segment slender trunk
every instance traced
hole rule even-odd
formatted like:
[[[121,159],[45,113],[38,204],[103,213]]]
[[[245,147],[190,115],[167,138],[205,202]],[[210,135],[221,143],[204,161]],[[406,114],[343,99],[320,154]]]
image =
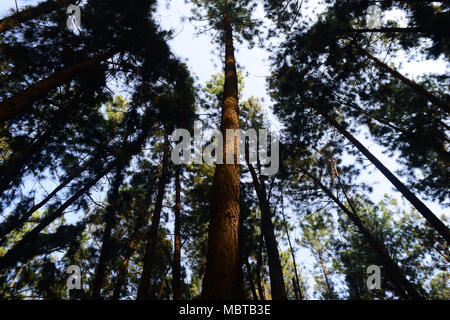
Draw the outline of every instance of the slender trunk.
[[[399,80],[414,90],[418,94],[424,97],[430,102],[435,105],[439,107],[449,114],[450,114],[450,108],[449,104],[434,95],[423,87],[412,80],[408,78],[396,70],[380,60],[362,47],[357,47],[361,52],[369,58],[380,68],[386,71]]]
[[[329,198],[331,198],[356,226],[360,232],[368,242],[371,247],[377,254],[384,266],[393,283],[398,287],[400,293],[402,293],[402,288],[406,290],[409,296],[413,299],[420,300],[422,298],[413,285],[407,280],[399,266],[392,260],[384,247],[370,232],[365,226],[357,214],[351,211],[324,185],[314,176],[304,169],[300,168],[301,171],[306,175],[311,178],[312,181],[325,192]]]
[[[164,149],[161,178],[159,182],[157,198],[150,228],[146,236],[147,241],[146,246],[143,269],[137,293],[137,300],[143,300],[149,298],[150,281],[154,262],[155,251],[157,238],[163,202],[167,177],[167,171],[169,147],[168,137],[167,133],[164,133]]]
[[[448,227],[419,199],[391,172],[367,149],[352,135],[339,124],[336,120],[332,118],[324,111],[318,107],[314,107],[319,113],[343,135],[378,168],[381,172],[422,215],[441,236],[446,241],[450,244],[450,231]]]
[[[162,280],[159,292],[157,298],[157,300],[160,300],[162,296],[164,288],[165,288],[165,284],[167,276],[169,269],[170,268],[167,268],[164,274],[164,276]]]
[[[281,210],[283,218],[286,233],[291,255],[293,261],[294,271],[295,278],[292,279],[295,280],[296,284],[297,291],[296,292],[296,298],[297,300],[301,300],[303,299],[300,287],[300,283],[297,270],[297,266],[296,262],[295,255],[292,244],[290,238],[289,232],[286,219],[284,212],[284,199],[282,195],[282,210]]]
[[[113,168],[113,164],[110,164],[107,168],[103,170],[94,177],[88,181],[86,185],[79,190],[62,205],[56,210],[51,212],[42,219],[38,225],[22,237],[4,256],[0,258],[0,270],[2,270],[10,267],[18,261],[22,260],[21,253],[25,248],[29,249],[33,247],[35,240],[39,233],[51,224],[55,220],[64,215],[65,210],[84,194],[90,190],[95,184]]]
[[[116,52],[116,50],[112,50],[108,52],[101,54],[65,68],[57,72],[52,75],[33,84],[24,91],[10,98],[3,100],[0,104],[0,123],[12,119],[22,113],[27,111],[32,106],[34,102],[46,96],[50,91],[67,82],[79,75],[98,65],[102,61],[112,57]]]
[[[102,239],[102,246],[100,252],[99,262],[98,262],[93,283],[92,295],[92,299],[100,299],[101,295],[101,291],[106,273],[107,265],[111,259],[112,255],[112,241],[111,236],[112,230],[115,224],[119,194],[119,189],[123,181],[123,164],[121,163],[117,165],[117,166],[111,192],[109,193],[108,198],[109,203],[104,214],[105,228]]]
[[[180,235],[181,228],[181,224],[180,220],[181,216],[181,190],[180,175],[181,167],[177,165],[175,173],[175,204],[174,213],[175,217],[174,228],[174,243],[173,266],[172,272],[173,278],[173,300],[181,300],[181,275],[180,277],[181,269],[181,233]]]
[[[135,242],[134,237],[133,235],[130,239],[121,265],[119,271],[114,288],[113,294],[112,296],[112,300],[119,300],[121,292],[125,279],[126,276],[128,272],[128,266],[130,258],[135,246]]]
[[[332,300],[336,297],[334,297],[334,293],[330,283],[328,274],[324,265],[322,257],[320,251],[318,251],[317,254],[318,254],[318,258],[316,259],[320,266],[324,277],[327,288],[328,293],[331,300]]]
[[[282,268],[278,250],[278,247],[271,216],[272,216],[265,192],[265,186],[259,183],[256,171],[254,169],[252,164],[247,161],[248,166],[252,177],[254,187],[257,194],[261,211],[261,228],[266,245],[268,260],[270,280],[272,296],[273,300],[287,300]]]
[[[209,229],[207,258],[205,275],[203,280],[202,299],[245,299],[245,294],[239,257],[238,240],[240,205],[240,168],[237,151],[239,138],[235,137],[233,144],[227,144],[226,138],[223,142],[224,164],[216,164],[212,193],[211,206],[211,215]],[[228,16],[225,12],[223,21],[225,29],[225,72],[224,95],[220,129],[225,138],[226,129],[239,130],[238,87],[233,42],[232,27]],[[233,159],[228,160],[234,164],[226,164],[227,159],[226,150],[234,148]]]
[[[38,18],[40,16],[51,12],[69,5],[73,1],[69,0],[49,0],[36,5],[36,6],[25,9],[0,20],[0,34],[11,29],[20,25],[20,24],[32,19]]]
[[[20,217],[12,221],[6,225],[2,225],[0,228],[0,244],[4,237],[14,230],[22,226],[32,215],[32,214],[38,210],[50,200],[62,189],[69,184],[73,180],[81,175],[81,173],[87,169],[87,166],[84,166],[76,171],[67,178],[60,184],[42,200],[37,204],[32,207],[25,213]]]
[[[258,291],[260,300],[265,300],[265,295],[263,290],[261,276],[262,264],[263,244],[264,240],[262,232],[261,235],[258,248],[258,253],[256,265],[256,278]]]
[[[427,144],[429,148],[435,152],[441,159],[446,162],[450,162],[450,152],[444,149],[442,145],[437,141],[435,137],[431,138],[424,136],[420,133],[421,129],[416,127],[408,131],[400,128],[394,125],[387,120],[381,118],[376,116],[360,107],[354,103],[341,99],[344,104],[353,109],[357,111],[361,114],[363,114],[372,119],[383,124],[400,133],[405,137],[409,139],[408,140],[412,145],[417,144],[417,136],[421,140],[427,140]],[[447,127],[446,124],[439,120],[443,126],[450,130],[450,127]],[[445,137],[441,137],[445,140],[450,141],[450,140]]]

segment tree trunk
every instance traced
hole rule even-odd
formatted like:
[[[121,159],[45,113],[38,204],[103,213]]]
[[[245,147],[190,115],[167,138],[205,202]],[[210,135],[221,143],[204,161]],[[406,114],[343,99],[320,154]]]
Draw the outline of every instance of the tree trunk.
[[[0,168],[0,195],[4,193],[10,186],[13,181],[18,181],[15,179],[20,179],[20,175],[23,169],[35,153],[42,149],[43,147],[52,135],[54,129],[51,127],[38,137],[35,142],[30,145],[23,153],[19,154],[13,156],[13,159],[8,159],[6,164],[2,165]]]
[[[409,297],[418,300],[423,299],[412,284],[406,279],[403,272],[397,264],[392,260],[384,247],[377,239],[373,237],[369,230],[365,226],[356,213],[351,211],[324,185],[314,176],[304,169],[300,167],[300,170],[306,175],[311,178],[314,183],[323,190],[328,197],[332,199],[349,218],[353,222],[372,248],[377,254],[384,266],[393,283],[398,287],[399,293],[404,296],[403,289],[408,293]]]
[[[332,118],[324,111],[318,107],[314,107],[319,113],[343,135],[378,168],[381,172],[402,194],[427,220],[448,244],[450,244],[450,229],[438,218],[434,214],[423,202],[419,199],[391,172],[367,149],[352,135],[339,124],[336,120]]]
[[[167,177],[167,173],[169,146],[168,137],[167,133],[164,133],[164,149],[161,178],[159,182],[157,198],[150,228],[146,236],[147,241],[146,246],[143,269],[137,293],[137,300],[149,299],[149,294],[151,275],[153,268],[156,244],[163,202]]]
[[[65,68],[57,72],[52,75],[33,84],[24,91],[4,100],[0,104],[0,123],[12,119],[22,113],[26,112],[32,106],[34,102],[46,96],[50,91],[67,82],[79,75],[94,67],[104,60],[113,57],[117,50],[111,50],[111,51],[101,54]]]
[[[238,145],[238,140],[236,136],[232,145],[227,145],[226,138],[223,142],[224,164],[216,164],[212,193],[211,206],[211,215],[209,229],[207,258],[205,275],[203,281],[202,298],[219,300],[226,299],[245,299],[245,294],[239,257],[238,240],[240,208],[240,168],[237,151]],[[225,138],[226,137],[226,129],[239,130],[238,87],[233,42],[232,28],[228,15],[224,12],[225,42],[225,68],[224,101],[222,111],[220,129]],[[232,164],[226,164],[226,150],[234,147]]]
[[[131,236],[130,240],[127,247],[124,258],[120,267],[119,271],[114,288],[113,294],[112,296],[112,300],[119,300],[124,281],[128,271],[128,266],[130,258],[135,246],[135,243],[134,236]]]
[[[258,197],[261,214],[261,228],[266,245],[268,260],[272,299],[277,300],[287,300],[282,268],[278,250],[278,247],[271,216],[272,216],[270,208],[267,199],[264,185],[260,184],[255,170],[254,169],[252,164],[247,161],[248,166],[252,177],[254,187]]]
[[[247,275],[250,287],[250,291],[252,292],[253,300],[256,301],[258,300],[258,296],[256,292],[256,289],[255,284],[253,280],[253,275],[250,263],[249,264],[248,257],[247,258],[245,261],[245,263],[247,271]]]
[[[123,181],[123,163],[119,162],[117,166],[115,176],[113,182],[111,191],[108,196],[108,201],[109,203],[104,214],[105,228],[102,239],[102,246],[100,252],[99,262],[98,262],[93,283],[92,295],[92,299],[100,299],[101,295],[101,291],[106,273],[107,265],[111,259],[112,255],[112,241],[111,236],[112,230],[115,224],[119,194],[119,189]]]
[[[42,15],[69,5],[73,1],[69,0],[49,0],[32,7],[28,8],[13,14],[7,17],[0,20],[0,34],[13,28],[29,20],[37,18]]]
[[[107,168],[103,170],[88,182],[84,187],[79,190],[55,211],[51,212],[42,219],[38,225],[21,238],[22,239],[13,246],[4,256],[0,258],[0,270],[8,268],[21,259],[20,253],[27,247],[32,247],[34,241],[40,232],[50,225],[55,220],[63,216],[66,209],[71,205],[80,197],[87,192],[104,176],[112,169],[114,164],[110,164]]]
[[[430,102],[435,105],[439,107],[447,113],[450,114],[450,106],[439,98],[434,95],[423,87],[412,80],[406,77],[395,69],[386,64],[373,55],[369,52],[363,48],[358,46],[357,49],[369,58],[380,68],[386,71],[399,80],[414,90],[418,94],[424,97]]]
[[[180,235],[181,227],[181,185],[180,181],[181,167],[178,165],[175,172],[175,204],[174,213],[175,217],[174,226],[174,250],[172,274],[173,276],[173,300],[181,300],[181,241],[181,233]]]
[[[157,300],[160,300],[162,296],[164,288],[165,288],[165,284],[167,277],[167,273],[168,275],[169,268],[167,268],[164,274],[164,276],[162,280],[159,292],[157,298]]]
[[[261,277],[262,265],[263,245],[264,240],[262,232],[261,231],[261,235],[258,248],[258,254],[256,264],[256,277],[258,292],[260,301],[261,300],[266,300],[265,297],[265,293],[263,290]]]

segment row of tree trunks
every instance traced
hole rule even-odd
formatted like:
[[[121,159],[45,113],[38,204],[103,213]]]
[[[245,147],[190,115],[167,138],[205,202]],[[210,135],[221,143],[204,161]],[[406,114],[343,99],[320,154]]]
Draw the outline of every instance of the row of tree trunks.
[[[146,235],[146,245],[143,268],[137,294],[137,300],[144,300],[150,298],[150,283],[154,261],[156,244],[158,237],[158,233],[164,197],[165,189],[167,181],[169,145],[168,136],[166,132],[164,134],[164,150],[162,164],[162,171],[158,187],[158,191],[153,215],[151,225]]]
[[[24,91],[19,93],[14,96],[4,100],[0,104],[0,123],[11,119],[27,111],[37,101],[43,98],[52,90],[68,82],[77,76],[93,68],[103,61],[108,59],[115,55],[118,50],[111,50],[65,68],[57,72],[52,75],[33,84]]]
[[[357,45],[357,49],[374,62],[379,68],[388,72],[394,77],[398,79],[411,88],[418,94],[426,98],[430,102],[440,108],[448,114],[450,114],[450,105],[433,94],[420,85],[408,78],[373,55],[365,49]]]
[[[319,179],[305,169],[300,166],[300,170],[313,181],[315,185],[322,189],[327,196],[335,202],[338,206],[349,218],[353,222],[372,248],[377,254],[380,260],[383,264],[390,277],[392,282],[398,287],[399,293],[403,296],[405,296],[405,290],[410,298],[417,300],[423,299],[421,295],[417,291],[414,285],[409,282],[404,275],[404,273],[396,263],[392,260],[384,247],[370,232],[365,226],[355,211],[350,211],[325,185],[321,183]]]
[[[245,299],[245,292],[239,255],[238,242],[240,207],[240,166],[238,162],[238,140],[236,136],[233,143],[227,143],[226,139],[223,142],[224,164],[216,164],[212,191],[210,224],[209,224],[208,247],[206,269],[202,287],[202,298],[209,300],[238,299]],[[224,100],[222,109],[220,129],[224,137],[226,137],[226,129],[238,130],[239,126],[238,85],[233,42],[233,36],[231,22],[229,17],[225,11],[222,16],[225,34],[225,67]],[[233,164],[226,164],[227,156],[227,150],[233,148]]]
[[[18,26],[23,23],[29,20],[37,18],[42,15],[64,7],[69,5],[73,0],[49,0],[36,5],[38,6],[31,7],[15,13],[7,17],[0,20],[0,34]]]
[[[324,118],[344,136],[371,162],[378,168],[381,172],[396,188],[422,215],[449,245],[450,243],[450,229],[419,199],[388,169],[367,149],[351,134],[340,125],[336,120],[329,116],[327,112],[318,107],[314,107]]]

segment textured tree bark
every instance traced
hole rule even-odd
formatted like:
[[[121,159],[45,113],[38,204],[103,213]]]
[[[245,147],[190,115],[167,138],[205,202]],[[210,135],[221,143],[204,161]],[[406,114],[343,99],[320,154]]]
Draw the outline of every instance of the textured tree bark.
[[[73,1],[69,0],[48,0],[37,5],[33,7],[28,8],[13,14],[0,20],[0,34],[11,29],[20,25],[20,24],[32,19],[36,18],[42,15],[69,5]]]
[[[178,165],[175,172],[175,204],[174,213],[175,217],[174,226],[174,247],[173,266],[172,270],[173,280],[173,300],[181,300],[181,241],[181,233],[180,235],[181,227],[181,185],[180,181],[181,167]]]
[[[357,48],[365,55],[369,58],[380,68],[386,71],[396,78],[398,79],[411,88],[418,94],[423,96],[430,102],[435,105],[439,107],[447,113],[450,114],[450,106],[427,90],[422,86],[418,84],[412,80],[406,77],[395,69],[386,64],[373,55],[369,52],[363,48],[358,46]]]
[[[405,297],[405,290],[410,298],[417,300],[423,299],[414,286],[407,280],[399,266],[392,260],[384,247],[370,232],[364,225],[356,213],[351,211],[324,185],[314,176],[304,169],[300,168],[301,171],[306,175],[319,187],[323,190],[328,197],[332,199],[357,227],[372,248],[378,255],[392,281],[397,287],[399,291],[399,294]]]
[[[166,132],[164,135],[164,149],[161,178],[159,182],[157,198],[156,197],[155,207],[150,228],[146,236],[147,241],[146,246],[143,269],[137,293],[137,300],[141,300],[150,299],[149,294],[151,275],[153,268],[156,244],[163,202],[167,177],[168,156],[169,148],[168,136]]]
[[[100,54],[94,57],[65,68],[57,72],[50,76],[35,83],[22,92],[10,98],[3,100],[0,104],[0,123],[12,119],[20,114],[25,112],[32,106],[34,102],[46,96],[50,91],[67,82],[79,75],[94,67],[104,60],[112,57],[116,53],[115,49],[106,53]]]
[[[278,250],[278,247],[271,216],[272,216],[270,208],[267,199],[265,188],[259,181],[256,171],[251,163],[247,162],[252,178],[254,187],[257,194],[261,211],[261,228],[266,245],[268,260],[272,299],[277,300],[285,300],[287,299],[282,268]]]
[[[450,245],[450,231],[448,227],[419,199],[391,172],[367,149],[352,135],[339,124],[336,120],[332,118],[324,111],[318,107],[314,107],[321,115],[343,135],[362,153],[378,168],[381,172],[397,189],[422,215],[441,236]]]
[[[239,256],[238,239],[240,208],[240,168],[237,151],[238,141],[236,136],[233,145],[227,145],[226,138],[223,145],[224,155],[224,164],[216,164],[212,193],[211,206],[211,215],[209,229],[207,261],[205,275],[203,281],[202,298],[219,300],[226,299],[245,299],[245,293]],[[234,53],[232,29],[230,19],[225,12],[223,21],[225,30],[225,68],[224,101],[222,110],[220,130],[225,138],[227,129],[239,130],[238,85]],[[234,147],[234,164],[226,164],[226,150]]]

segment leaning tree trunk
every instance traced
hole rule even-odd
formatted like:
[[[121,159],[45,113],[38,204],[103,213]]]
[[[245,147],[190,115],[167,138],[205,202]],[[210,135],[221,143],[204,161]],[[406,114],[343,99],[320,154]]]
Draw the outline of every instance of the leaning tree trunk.
[[[24,91],[4,100],[0,104],[0,123],[12,119],[22,113],[26,112],[32,106],[34,102],[44,97],[52,90],[66,83],[75,77],[89,70],[98,65],[102,61],[112,57],[116,53],[115,49],[108,52],[101,54],[65,68],[57,72],[52,75],[33,84]]]
[[[43,218],[41,220],[38,225],[22,237],[20,241],[18,242],[0,258],[0,270],[2,270],[10,267],[21,260],[20,252],[26,248],[28,249],[34,245],[36,237],[47,227],[54,221],[64,215],[65,210],[84,194],[90,190],[95,184],[113,168],[113,165],[109,165],[106,169],[103,170],[93,178],[88,181],[86,185],[79,190],[62,205],[56,210],[51,212]]]
[[[224,138],[223,142],[224,164],[216,164],[212,193],[211,206],[211,215],[209,229],[207,258],[205,275],[203,280],[202,299],[245,299],[245,293],[239,256],[238,239],[240,208],[240,168],[237,151],[239,138],[235,137],[234,142],[229,146]],[[232,27],[228,15],[224,12],[225,44],[225,72],[224,95],[220,129],[224,137],[227,129],[238,130],[239,128],[238,86],[233,43]],[[233,164],[226,164],[226,149],[233,149]]]
[[[362,153],[378,168],[381,172],[422,215],[441,236],[446,241],[450,244],[450,231],[448,227],[419,199],[388,169],[367,149],[351,134],[340,125],[336,120],[332,118],[324,111],[318,107],[314,107],[321,115],[343,135]]]
[[[287,299],[282,268],[278,250],[278,246],[274,231],[274,227],[272,221],[271,215],[272,216],[266,194],[264,185],[259,183],[256,171],[251,163],[247,161],[248,166],[252,177],[254,187],[258,197],[261,214],[261,228],[266,245],[268,260],[270,280],[272,296],[273,300],[285,300]]]
[[[306,170],[300,167],[300,170],[306,175],[319,187],[325,192],[330,199],[332,199],[357,227],[360,232],[368,242],[371,247],[377,254],[380,260],[384,265],[389,276],[398,289],[400,294],[405,295],[402,291],[405,290],[410,298],[418,300],[423,299],[414,286],[407,280],[399,266],[392,260],[384,247],[370,232],[365,226],[354,210],[350,211],[334,194],[313,175]]]
[[[4,237],[14,230],[22,226],[32,215],[32,214],[38,210],[50,200],[61,190],[76,178],[80,176],[87,168],[86,165],[81,168],[77,170],[64,180],[51,192],[43,199],[38,203],[34,205],[29,209],[21,216],[16,218],[12,221],[8,221],[8,223],[0,226],[0,244]]]
[[[0,34],[11,29],[16,27],[25,22],[29,20],[37,18],[42,15],[64,7],[69,5],[73,1],[69,0],[49,0],[32,7],[28,8],[13,14],[0,20]]]
[[[164,151],[163,156],[161,177],[159,183],[157,196],[154,211],[150,228],[146,236],[147,239],[145,252],[143,269],[137,293],[137,300],[149,299],[149,293],[151,276],[154,263],[155,252],[162,209],[166,184],[167,180],[169,144],[167,133],[164,133]]]
[[[181,233],[180,235],[181,227],[181,185],[180,181],[181,167],[177,165],[175,173],[175,204],[174,213],[175,217],[174,226],[174,242],[173,265],[172,271],[173,277],[173,300],[181,300],[181,241]]]
[[[408,78],[396,70],[380,60],[365,49],[358,46],[357,48],[365,55],[370,59],[381,69],[386,71],[399,80],[414,90],[417,94],[421,95],[427,99],[428,101],[437,106],[449,114],[450,114],[450,108],[449,104],[434,95],[423,87],[412,80]]]

